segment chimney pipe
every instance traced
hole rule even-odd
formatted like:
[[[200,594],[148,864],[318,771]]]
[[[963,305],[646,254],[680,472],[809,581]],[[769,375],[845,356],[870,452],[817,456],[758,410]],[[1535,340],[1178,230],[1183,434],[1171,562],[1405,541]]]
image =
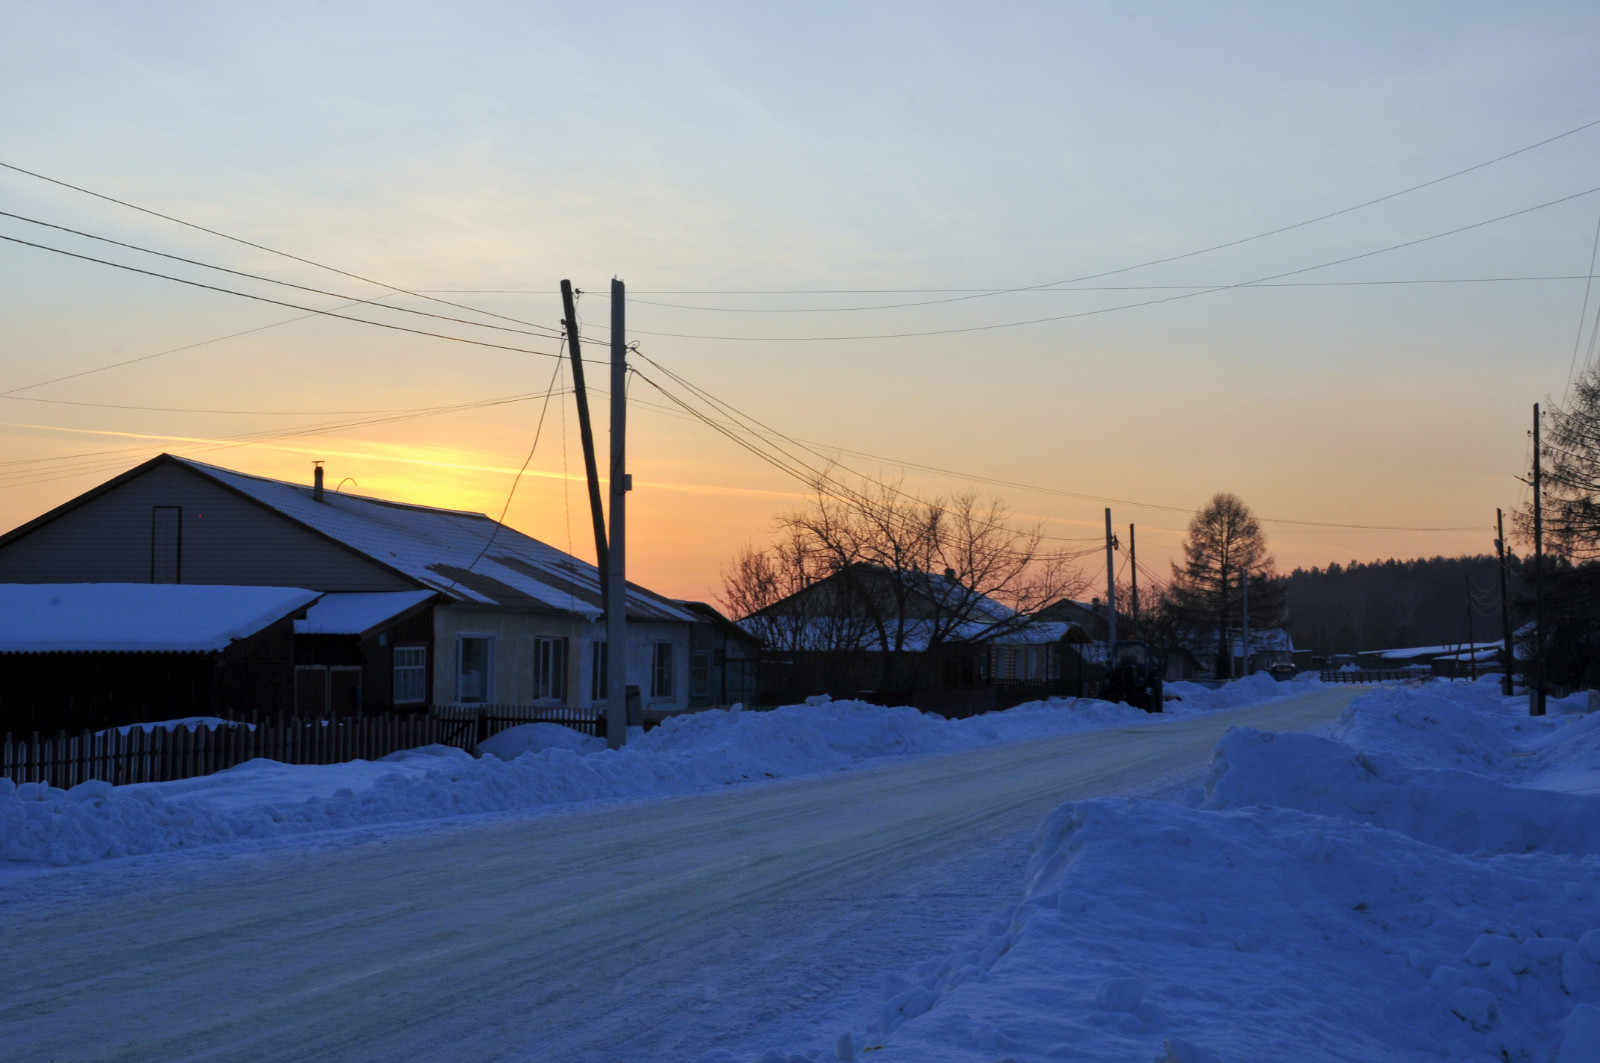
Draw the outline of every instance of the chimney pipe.
[[[314,463],[314,485],[313,496],[315,501],[320,502],[325,502],[324,489],[324,473],[323,464],[320,460]]]

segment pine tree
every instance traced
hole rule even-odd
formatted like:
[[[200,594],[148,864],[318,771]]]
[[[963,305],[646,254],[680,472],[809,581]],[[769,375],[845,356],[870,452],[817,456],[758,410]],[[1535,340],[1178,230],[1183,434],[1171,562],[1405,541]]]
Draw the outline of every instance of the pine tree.
[[[1220,492],[1192,518],[1183,545],[1184,563],[1172,565],[1171,606],[1191,648],[1200,656],[1214,649],[1219,679],[1232,674],[1232,635],[1240,630],[1242,619],[1242,574],[1248,573],[1249,615],[1252,630],[1281,626],[1284,619],[1284,589],[1261,527],[1247,505],[1235,494]]]

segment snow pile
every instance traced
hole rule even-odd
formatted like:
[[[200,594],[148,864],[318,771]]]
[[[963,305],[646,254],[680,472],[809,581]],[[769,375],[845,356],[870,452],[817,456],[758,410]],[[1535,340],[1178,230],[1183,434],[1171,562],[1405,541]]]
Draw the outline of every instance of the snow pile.
[[[983,1063],[1004,1057],[1206,1063],[1299,1059],[1600,1061],[1600,796],[1519,785],[1600,766],[1600,725],[1594,717],[1527,721],[1525,700],[1501,699],[1490,687],[1431,685],[1374,692],[1353,702],[1336,730],[1339,740],[1238,729],[1219,743],[1201,807],[1108,798],[1064,805],[1039,829],[1021,903],[992,923],[986,933],[910,978],[887,981],[882,1008],[839,1042],[844,1051],[778,1058]]]
[[[787,707],[768,712],[713,711],[673,717],[647,735],[634,732],[621,752],[554,723],[525,725],[498,734],[480,747],[481,760],[446,746],[409,751],[376,761],[324,766],[290,766],[259,759],[206,777],[170,783],[114,787],[90,782],[66,791],[38,784],[17,786],[0,779],[0,861],[63,864],[372,824],[690,793],[743,782],[838,770],[887,757],[937,754],[1105,727],[1155,724],[1164,719],[1130,707],[1089,700],[1053,699],[965,720],[948,720],[907,707],[887,708],[851,701]]]
[[[1182,681],[1164,683],[1164,691],[1167,698],[1166,711],[1183,714],[1198,711],[1214,711],[1267,701],[1303,692],[1309,684],[1318,683],[1313,679],[1307,682],[1281,683],[1265,673],[1258,673],[1215,687]]]

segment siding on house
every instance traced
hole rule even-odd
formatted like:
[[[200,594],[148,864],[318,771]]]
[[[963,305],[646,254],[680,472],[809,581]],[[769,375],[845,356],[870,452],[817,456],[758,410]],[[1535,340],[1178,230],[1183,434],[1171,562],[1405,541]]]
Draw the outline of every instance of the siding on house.
[[[153,561],[157,539],[156,507],[177,507],[181,513],[178,529],[176,583],[305,587],[331,592],[413,590],[418,585],[315,533],[299,527],[174,462],[156,465],[134,478],[14,537],[0,548],[0,582],[33,583],[60,582],[149,583],[166,574]]]

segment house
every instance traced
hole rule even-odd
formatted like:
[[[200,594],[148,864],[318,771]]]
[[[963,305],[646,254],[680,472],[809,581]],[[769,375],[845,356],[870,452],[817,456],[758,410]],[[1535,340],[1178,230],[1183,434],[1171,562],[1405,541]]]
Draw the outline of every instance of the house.
[[[306,669],[295,689],[307,711],[358,701],[365,712],[422,707],[434,704],[541,704],[596,708],[607,702],[606,645],[599,576],[594,566],[481,515],[324,490],[320,464],[310,485],[283,482],[163,454],[0,536],[0,583],[127,583],[299,587],[327,596],[296,637],[297,666]],[[689,706],[690,633],[702,618],[667,598],[630,583],[625,601],[629,632],[628,684],[640,687],[644,708],[671,712]]]
[[[688,695],[690,708],[723,707],[739,704],[755,704],[759,696],[759,661],[762,647],[760,640],[741,628],[708,603],[682,600],[676,603],[701,619],[691,630]]]
[[[1075,693],[1100,673],[1069,648],[1086,642],[1084,628],[1073,622],[1025,616],[961,583],[953,573],[897,572],[881,566],[856,563],[739,621],[741,628],[761,638],[766,650],[763,660],[763,702],[783,702],[821,693],[915,706],[950,716],[968,715],[1052,694]]]
[[[146,721],[216,715],[225,706],[235,715],[284,713],[293,708],[295,668],[294,625],[320,595],[300,588],[129,584],[124,583],[26,584],[0,584],[0,734],[108,728]]]

